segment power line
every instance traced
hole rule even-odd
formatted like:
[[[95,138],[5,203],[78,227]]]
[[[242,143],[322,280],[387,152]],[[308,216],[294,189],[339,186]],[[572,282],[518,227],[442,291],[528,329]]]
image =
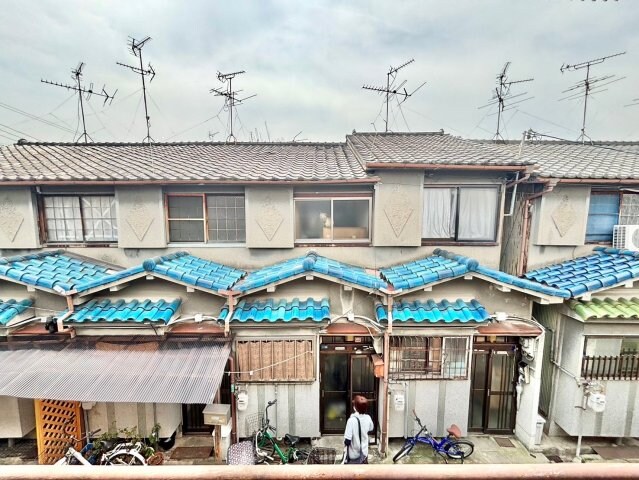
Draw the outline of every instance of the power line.
[[[0,102],[0,108],[2,108],[26,117],[32,120],[37,121],[52,127],[59,129],[68,133],[73,133],[73,130],[70,128],[64,127],[43,118],[27,112],[18,108],[2,102]]]
[[[11,127],[3,124],[0,124],[0,127],[5,127],[3,128],[11,130],[21,135],[23,135],[27,137],[29,137],[37,141],[41,141],[39,139],[31,135]],[[9,133],[11,132],[7,132],[5,133]]]

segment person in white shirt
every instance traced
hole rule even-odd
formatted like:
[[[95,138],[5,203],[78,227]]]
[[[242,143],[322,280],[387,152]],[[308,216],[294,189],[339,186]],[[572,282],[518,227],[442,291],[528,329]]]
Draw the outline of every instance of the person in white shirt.
[[[369,445],[368,433],[373,430],[374,426],[372,419],[367,413],[368,409],[368,402],[366,398],[360,395],[356,395],[352,401],[354,412],[347,421],[344,437],[345,453],[347,455],[345,463],[368,463],[368,443]]]

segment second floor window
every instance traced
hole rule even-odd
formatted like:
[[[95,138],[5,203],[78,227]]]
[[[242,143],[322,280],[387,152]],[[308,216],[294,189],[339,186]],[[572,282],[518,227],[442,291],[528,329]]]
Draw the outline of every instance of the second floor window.
[[[214,243],[244,243],[246,238],[245,229],[245,207],[243,195],[222,195],[187,194],[183,195],[167,195],[169,242]]]
[[[118,235],[115,199],[114,195],[62,195],[58,196],[43,196],[42,203],[44,210],[44,217],[47,243],[108,243],[117,241]]]
[[[423,220],[422,238],[426,240],[436,240],[482,242],[494,242],[496,238],[498,221],[499,197],[499,188],[490,186],[467,187],[428,187],[424,189]]]
[[[586,233],[586,242],[591,243],[611,243],[613,234],[613,226],[619,223],[619,219],[620,197],[618,193],[600,193],[594,192],[590,197],[590,202]]]
[[[340,242],[344,243],[353,242],[370,242],[370,198],[332,198],[299,198],[295,200],[295,238],[297,242]]]

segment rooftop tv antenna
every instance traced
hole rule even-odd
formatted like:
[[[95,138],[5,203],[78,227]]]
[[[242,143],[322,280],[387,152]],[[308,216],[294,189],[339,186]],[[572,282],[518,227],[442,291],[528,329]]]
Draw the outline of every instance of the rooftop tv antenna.
[[[402,101],[398,101],[399,106],[426,84],[426,82],[424,82],[409,94],[405,86],[408,81],[404,81],[397,85],[395,83],[397,78],[397,74],[400,70],[414,62],[414,59],[411,59],[397,67],[390,66],[389,70],[386,75],[387,77],[387,82],[386,87],[379,87],[365,84],[362,88],[368,90],[374,91],[385,95],[386,114],[385,119],[385,132],[389,132],[389,103],[392,98],[398,97],[402,97]]]
[[[585,143],[586,138],[591,142],[591,138],[585,133],[586,117],[588,101],[588,96],[608,90],[604,87],[608,85],[624,79],[626,77],[617,78],[616,75],[606,75],[598,77],[590,77],[590,67],[602,63],[607,59],[625,55],[626,51],[576,64],[563,64],[560,69],[561,73],[568,71],[574,71],[586,68],[586,78],[561,93],[567,93],[568,95],[560,99],[559,101],[577,99],[583,97],[584,101],[583,116],[581,133],[577,140]]]
[[[496,132],[492,139],[495,141],[504,141],[501,131],[502,123],[502,114],[506,111],[516,108],[517,105],[535,97],[529,96],[527,98],[528,92],[516,94],[511,94],[511,86],[517,84],[531,82],[534,78],[518,80],[510,80],[507,73],[512,62],[506,62],[500,73],[496,76],[497,86],[495,87],[491,101],[478,108],[480,109],[495,105],[497,105],[497,123]],[[508,100],[508,106],[506,103]]]
[[[210,93],[215,93],[215,96],[220,96],[225,98],[225,103],[224,107],[229,111],[229,134],[226,141],[229,142],[235,142],[236,138],[233,133],[233,121],[234,109],[245,101],[256,96],[256,94],[251,95],[240,99],[237,95],[243,91],[239,90],[234,91],[232,88],[232,81],[236,76],[246,73],[243,70],[230,73],[222,73],[218,71],[217,78],[221,83],[226,84],[226,89],[220,88],[211,88]]]
[[[81,61],[76,68],[72,70],[72,79],[76,81],[74,85],[64,84],[47,80],[41,79],[42,83],[65,88],[68,90],[72,90],[78,94],[80,110],[83,128],[83,132],[76,141],[78,144],[83,137],[86,144],[89,140],[93,141],[87,132],[84,112],[83,97],[88,101],[93,94],[104,98],[104,106],[108,101],[109,105],[113,100],[117,92],[117,89],[113,94],[109,95],[106,91],[106,86],[103,86],[102,91],[93,91],[93,83],[90,84],[88,88],[82,86],[81,80],[83,68],[86,65]]]
[[[128,68],[141,76],[145,115],[147,131],[147,135],[142,142],[150,143],[154,141],[150,135],[150,117],[148,113],[147,95],[146,92],[145,77],[150,76],[149,83],[152,81],[156,74],[156,73],[149,61],[147,69],[143,67],[142,49],[149,40],[152,38],[148,36],[139,41],[132,37],[129,37],[128,44],[132,54],[139,59],[139,66],[133,66],[118,62],[115,64]]]

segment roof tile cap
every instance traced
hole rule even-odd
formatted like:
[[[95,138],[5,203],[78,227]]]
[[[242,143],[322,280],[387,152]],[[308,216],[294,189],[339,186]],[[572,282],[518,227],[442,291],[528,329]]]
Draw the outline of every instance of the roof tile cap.
[[[433,253],[438,256],[451,260],[453,260],[461,264],[465,264],[469,271],[475,271],[479,266],[479,262],[472,258],[460,255],[442,249],[436,248]]]

